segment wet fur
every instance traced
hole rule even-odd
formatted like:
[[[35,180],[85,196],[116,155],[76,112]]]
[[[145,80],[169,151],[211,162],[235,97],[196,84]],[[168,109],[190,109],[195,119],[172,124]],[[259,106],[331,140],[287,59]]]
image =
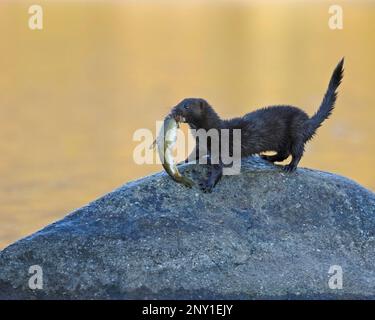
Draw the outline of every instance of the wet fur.
[[[283,168],[286,172],[292,172],[296,170],[297,166],[303,155],[305,143],[313,137],[323,121],[329,117],[333,110],[337,95],[336,90],[340,84],[343,76],[343,66],[344,60],[342,59],[334,70],[323,100],[318,110],[311,118],[302,110],[296,107],[285,105],[273,106],[260,109],[240,117],[227,120],[222,120],[209,103],[203,99],[197,98],[189,98],[182,101],[172,109],[171,114],[178,119],[183,118],[192,129],[241,129],[241,158],[267,151],[274,151],[277,153],[271,156],[263,155],[264,159],[273,162],[280,162],[291,156],[291,162]],[[211,172],[207,180],[201,182],[201,188],[209,193],[221,177],[223,165],[220,163],[211,165]],[[199,141],[197,141],[197,147],[186,161],[198,159],[199,151]],[[208,154],[210,154],[210,144],[208,140]]]

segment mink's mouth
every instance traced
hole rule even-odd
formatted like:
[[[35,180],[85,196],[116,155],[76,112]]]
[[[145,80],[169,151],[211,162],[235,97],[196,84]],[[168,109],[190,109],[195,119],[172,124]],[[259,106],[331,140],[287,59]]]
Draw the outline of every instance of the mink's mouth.
[[[182,123],[186,122],[186,118],[181,115],[175,115],[174,117],[176,121],[177,122],[181,123],[182,121]]]

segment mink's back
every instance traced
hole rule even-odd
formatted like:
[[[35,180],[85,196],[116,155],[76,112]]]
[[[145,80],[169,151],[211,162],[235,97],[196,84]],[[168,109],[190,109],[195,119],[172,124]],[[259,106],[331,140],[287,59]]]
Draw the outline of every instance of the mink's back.
[[[280,106],[272,106],[264,108],[248,113],[241,117],[223,121],[223,127],[231,129],[241,129],[241,136],[242,156],[246,156],[266,151],[278,151],[288,149],[294,140],[303,139],[307,121],[309,117],[304,111],[296,107],[282,105]]]

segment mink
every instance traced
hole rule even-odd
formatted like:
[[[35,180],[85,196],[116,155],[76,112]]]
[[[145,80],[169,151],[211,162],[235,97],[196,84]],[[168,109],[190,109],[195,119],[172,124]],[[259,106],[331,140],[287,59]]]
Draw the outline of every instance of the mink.
[[[202,130],[218,129],[241,130],[241,154],[242,158],[268,151],[275,151],[275,155],[261,155],[262,158],[273,163],[283,161],[291,155],[291,162],[282,168],[287,172],[294,172],[303,155],[305,143],[313,138],[317,130],[333,111],[337,96],[336,90],[343,79],[344,57],[333,71],[328,87],[318,111],[311,118],[300,108],[287,105],[268,106],[248,113],[243,116],[225,120],[221,119],[212,106],[205,100],[201,98],[186,98],[173,107],[170,114],[179,122],[187,122],[191,129]],[[211,169],[207,179],[199,183],[204,192],[210,192],[221,178],[223,170],[223,164],[220,160],[219,163],[211,164]],[[199,139],[197,139],[195,151],[184,161],[198,160],[201,154]],[[210,159],[210,141],[208,141],[207,154]]]

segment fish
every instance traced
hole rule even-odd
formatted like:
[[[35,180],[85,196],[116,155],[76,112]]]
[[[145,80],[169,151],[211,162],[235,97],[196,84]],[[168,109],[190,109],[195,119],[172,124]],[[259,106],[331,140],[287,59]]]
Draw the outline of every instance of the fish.
[[[157,146],[159,157],[161,161],[162,165],[164,169],[173,180],[184,185],[185,186],[191,188],[194,184],[194,182],[188,178],[183,176],[178,170],[172,154],[174,145],[175,145],[177,138],[177,129],[179,128],[179,124],[172,115],[167,115],[164,120],[162,127],[159,134],[157,138],[153,143],[151,147],[155,148]]]

